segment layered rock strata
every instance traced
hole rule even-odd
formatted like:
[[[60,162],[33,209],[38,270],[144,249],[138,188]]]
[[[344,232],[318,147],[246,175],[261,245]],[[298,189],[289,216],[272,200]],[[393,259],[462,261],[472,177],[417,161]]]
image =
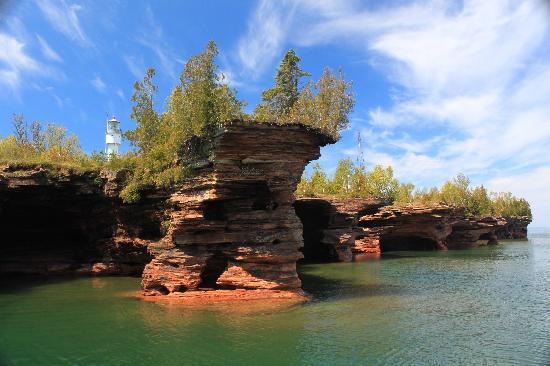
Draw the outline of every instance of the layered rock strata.
[[[452,233],[452,225],[465,215],[462,209],[445,206],[426,207],[420,206],[387,206],[382,208],[376,213],[360,217],[358,225],[363,230],[362,237],[357,238],[353,251],[356,254],[372,253],[377,248],[382,252],[401,250],[447,250],[447,237]]]
[[[117,197],[125,172],[78,172],[70,169],[10,164],[0,167],[0,230],[2,237],[0,248],[0,273],[55,274],[139,274],[151,259],[146,246],[161,237],[162,206],[167,196],[157,191],[148,193],[140,204],[124,206]]]
[[[335,141],[320,133],[300,125],[290,125],[252,124],[244,122],[233,122],[213,141],[212,148],[214,154],[207,165],[197,170],[197,177],[182,185],[171,197],[170,225],[167,236],[158,243],[149,247],[154,257],[143,272],[142,288],[146,294],[164,294],[213,289],[284,290],[297,291],[302,287],[296,271],[296,262],[303,256],[299,250],[303,244],[302,233],[303,227],[293,208],[294,192],[307,163],[320,157],[320,147]]]
[[[349,261],[378,255],[382,252],[402,250],[440,250],[466,248],[489,244],[498,244],[499,236],[525,235],[527,220],[506,221],[506,219],[493,217],[467,218],[462,208],[441,205],[433,207],[411,205],[407,206],[397,206],[385,205],[382,201],[359,199],[343,199],[339,200],[323,197],[298,199],[295,204],[296,211],[304,224],[304,254],[306,259],[317,262],[336,261]]]
[[[363,241],[363,229],[358,227],[358,221],[361,216],[375,213],[389,202],[378,199],[338,199],[328,197],[324,198],[301,198],[296,200],[294,207],[304,226],[304,245],[303,250],[304,260],[317,262],[348,261],[353,260],[353,249],[358,241]],[[379,246],[372,248],[371,253],[379,253]],[[366,252],[369,243],[365,243],[364,247]]]
[[[505,218],[506,224],[501,228],[496,231],[497,239],[527,239],[527,226],[532,222],[531,218],[524,216],[512,216]]]
[[[480,245],[479,240],[487,240],[486,244],[493,245],[498,244],[498,238],[496,232],[507,224],[503,218],[487,217],[483,217],[481,218],[465,218],[453,224],[451,233],[446,240],[447,247],[450,249],[458,249],[474,247]]]

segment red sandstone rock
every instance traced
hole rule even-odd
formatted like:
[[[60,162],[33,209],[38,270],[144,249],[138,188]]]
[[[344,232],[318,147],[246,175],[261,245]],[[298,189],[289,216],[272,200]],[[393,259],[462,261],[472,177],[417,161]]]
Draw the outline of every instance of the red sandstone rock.
[[[359,198],[347,199],[340,199],[328,197],[316,198],[300,198],[295,203],[296,212],[304,226],[304,246],[303,250],[306,260],[315,261],[351,261],[353,257],[352,249],[359,241],[364,243],[365,249],[370,245],[362,238],[362,230],[357,226],[359,217],[369,213],[377,212],[383,206],[388,203],[383,200],[372,198],[363,199]],[[379,246],[372,247],[370,253],[379,253]]]
[[[501,218],[487,217],[481,218],[465,218],[453,224],[452,233],[447,238],[447,247],[450,249],[455,249],[473,247],[480,245],[479,240],[488,240],[487,244],[498,244],[497,236],[495,232],[506,225],[506,221]]]
[[[55,274],[140,274],[145,264],[151,260],[147,247],[150,242],[158,240],[161,236],[160,224],[164,210],[163,205],[167,197],[166,193],[158,191],[146,194],[143,202],[135,205],[123,205],[118,196],[125,172],[81,172],[63,168],[9,164],[0,167],[0,230],[2,234],[2,242],[0,246],[0,273]]]
[[[320,133],[300,125],[280,125],[234,122],[225,128],[212,144],[213,155],[209,165],[200,168],[197,177],[182,185],[171,197],[170,227],[167,235],[158,246],[150,246],[155,257],[144,269],[142,287],[146,294],[164,294],[197,290],[204,288],[229,289],[299,290],[301,285],[296,270],[296,261],[302,257],[302,225],[293,208],[294,192],[306,164],[320,156],[320,146],[334,142]]]
[[[504,218],[506,225],[496,231],[497,239],[523,239],[527,238],[527,227],[532,221],[530,217],[524,216],[513,216]]]

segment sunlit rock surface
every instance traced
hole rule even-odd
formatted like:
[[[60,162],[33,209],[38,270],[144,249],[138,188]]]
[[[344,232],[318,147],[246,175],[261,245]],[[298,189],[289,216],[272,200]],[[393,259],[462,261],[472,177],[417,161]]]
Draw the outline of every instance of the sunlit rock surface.
[[[358,199],[339,199],[327,197],[321,198],[303,198],[297,199],[294,205],[297,214],[300,218],[304,227],[304,244],[303,253],[306,261],[320,262],[349,261],[353,260],[353,251],[355,246],[363,244],[363,251],[368,252],[368,243],[364,243],[364,233],[362,228],[358,227],[358,221],[361,216],[374,213],[389,202],[377,198]],[[369,253],[380,253],[379,247],[375,246]]]
[[[226,127],[213,143],[209,163],[199,169],[197,177],[180,186],[171,196],[170,226],[167,235],[158,243],[150,246],[154,259],[144,268],[142,286],[146,294],[167,294],[206,289],[222,289],[281,290],[298,291],[302,285],[296,271],[296,262],[303,256],[299,250],[303,245],[303,226],[294,209],[294,192],[307,163],[320,157],[320,147],[335,141],[320,133],[300,125],[280,125],[234,122]]]

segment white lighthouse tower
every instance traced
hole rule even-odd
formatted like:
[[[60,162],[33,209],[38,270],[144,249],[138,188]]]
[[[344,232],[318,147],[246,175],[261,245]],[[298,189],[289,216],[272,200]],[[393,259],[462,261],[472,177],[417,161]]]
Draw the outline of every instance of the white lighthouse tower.
[[[120,128],[119,122],[114,116],[107,121],[106,138],[106,145],[105,152],[107,156],[115,155],[119,155],[119,148],[121,144],[121,140],[122,136]]]

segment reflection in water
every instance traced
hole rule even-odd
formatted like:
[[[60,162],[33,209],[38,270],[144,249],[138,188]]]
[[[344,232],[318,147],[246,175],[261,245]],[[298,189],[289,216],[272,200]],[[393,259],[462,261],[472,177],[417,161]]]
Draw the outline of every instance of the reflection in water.
[[[375,261],[300,266],[300,273],[305,289],[312,297],[311,301],[298,305],[273,302],[220,303],[206,306],[148,302],[126,295],[139,287],[139,278],[113,277],[27,281],[20,286],[1,287],[0,296],[0,363],[22,365],[51,364],[157,364],[168,365],[195,364],[199,365],[364,364],[493,364],[548,365],[550,361],[548,337],[550,326],[550,236],[541,236],[526,242],[509,242],[505,245],[447,252],[393,252]]]

